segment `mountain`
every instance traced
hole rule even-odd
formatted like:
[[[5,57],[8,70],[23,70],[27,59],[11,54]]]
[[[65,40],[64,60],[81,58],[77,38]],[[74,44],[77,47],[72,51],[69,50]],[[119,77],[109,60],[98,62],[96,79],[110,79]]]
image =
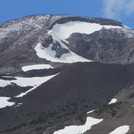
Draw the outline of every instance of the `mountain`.
[[[111,20],[102,18],[91,18],[78,16],[64,15],[33,15],[13,20],[0,24],[0,97],[0,134],[81,134],[115,134],[121,132],[121,134],[134,134],[134,129],[133,123],[134,111],[134,58],[134,30],[115,20]]]

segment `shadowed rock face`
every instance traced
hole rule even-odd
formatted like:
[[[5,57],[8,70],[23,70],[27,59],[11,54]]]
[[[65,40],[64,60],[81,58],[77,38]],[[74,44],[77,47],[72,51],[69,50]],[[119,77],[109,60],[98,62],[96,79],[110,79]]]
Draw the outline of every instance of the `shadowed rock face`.
[[[0,109],[0,134],[52,134],[53,132],[71,124],[85,124],[86,112],[95,109],[97,110],[91,116],[98,118],[104,118],[104,122],[97,127],[93,127],[92,129],[86,132],[86,134],[99,134],[110,133],[114,129],[120,125],[124,125],[124,118],[130,117],[126,122],[131,128],[130,132],[134,131],[132,118],[133,116],[134,77],[134,30],[128,28],[124,26],[119,22],[114,20],[66,15],[37,15],[33,16],[30,16],[6,22],[0,25],[0,82],[12,82],[6,86],[0,85],[0,96],[9,97],[11,102],[15,102],[15,106]],[[110,26],[117,26],[114,28],[106,28],[104,27],[97,31],[92,32],[91,34],[79,33],[71,33],[67,39],[63,39],[62,36],[65,33],[61,33],[61,38],[54,30],[54,33],[50,34],[56,24],[63,25],[69,22],[84,22],[92,24],[97,23],[95,24]],[[32,91],[22,97],[18,98],[15,96],[26,92],[33,88],[32,86],[20,87],[23,82],[19,85],[12,81],[17,80],[17,77],[29,79],[36,77],[45,77],[53,75],[56,76],[38,86]],[[32,70],[24,72],[22,70],[22,66],[34,65],[38,64],[47,64],[52,66],[53,68]],[[76,63],[70,62],[57,62],[51,61],[51,58],[65,60],[74,55],[82,60]],[[122,102],[116,105],[108,106],[108,101],[117,96],[117,100]],[[49,54],[44,58],[40,58],[35,48],[38,44],[42,45],[39,47],[40,53]],[[114,123],[110,128],[111,118]],[[123,110],[123,108],[129,109],[129,111]],[[81,61],[86,58],[86,62]],[[93,62],[89,62],[88,60],[93,60]],[[105,127],[109,121],[108,127]]]
[[[94,61],[97,61],[105,63],[118,63],[125,64],[132,63],[134,62],[134,58],[133,54],[134,50],[134,38],[128,38],[128,36],[120,29],[109,30],[107,29],[102,29],[102,30],[94,32],[94,33],[88,35],[84,34],[72,34],[70,38],[66,39],[69,41],[68,47],[69,46],[71,50],[78,54],[84,56],[82,57],[88,58]]]

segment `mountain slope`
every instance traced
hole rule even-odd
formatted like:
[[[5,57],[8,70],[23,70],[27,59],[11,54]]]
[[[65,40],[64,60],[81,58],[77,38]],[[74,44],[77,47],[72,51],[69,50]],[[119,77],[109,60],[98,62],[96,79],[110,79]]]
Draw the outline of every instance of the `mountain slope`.
[[[42,56],[40,60],[35,53],[38,53],[32,48],[36,48],[37,44],[41,43],[45,51],[52,54],[50,55],[57,56],[55,57],[60,63],[59,57],[65,61],[66,56],[73,55],[77,54],[86,58],[87,59],[92,60],[109,63],[133,63],[133,40],[134,34],[133,30],[128,28],[124,26],[119,22],[111,20],[106,19],[90,18],[76,16],[62,15],[39,15],[35,16],[30,16],[15,20],[4,23],[0,25],[0,55],[2,60],[0,61],[1,65],[5,65],[3,69],[1,66],[1,72],[8,72],[8,66],[10,62],[10,72],[16,70],[20,71],[20,67],[26,64],[34,64],[39,62],[44,63],[47,56],[43,61]],[[64,35],[63,38],[60,34],[60,31]],[[14,64],[17,62],[18,64],[15,68]],[[65,55],[64,59],[61,57]],[[87,30],[86,27],[90,27]],[[52,60],[48,58],[47,60]],[[80,59],[76,61],[81,61]],[[68,31],[65,30],[68,29]]]
[[[2,128],[7,128],[8,125],[12,128],[17,125],[13,124],[20,124],[27,123],[26,128],[29,130],[30,125],[36,126],[37,125],[42,126],[40,121],[34,124],[31,120],[37,120],[39,115],[42,113],[44,118],[49,108],[52,118],[45,120],[45,119],[41,122],[46,123],[46,128],[49,120],[53,127],[57,125],[54,122],[62,123],[62,121],[69,120],[71,123],[72,117],[77,120],[81,114],[87,116],[84,113],[108,103],[120,90],[128,86],[131,82],[130,75],[127,71],[127,66],[125,67],[121,65],[112,65],[96,63],[76,63],[71,65],[66,69],[58,75],[49,81],[43,84],[35,90],[28,94],[22,98],[19,98],[15,101],[22,101],[22,105],[18,107],[14,107],[10,108],[10,113],[5,114],[5,109],[1,110],[1,115],[3,115],[1,119],[5,121],[5,125],[2,121],[1,124]],[[12,126],[9,118],[10,117],[12,121]],[[43,125],[45,129],[45,124],[43,124]],[[32,113],[34,110],[35,114]],[[15,132],[10,131],[13,133]],[[21,131],[18,132],[21,133]]]
[[[65,126],[74,125],[85,128],[83,124],[87,125],[86,129],[74,129],[80,131],[71,134],[81,133],[90,134],[94,133],[99,134],[110,133],[119,129],[126,128],[126,132],[132,134],[134,130],[132,117],[133,117],[133,109],[134,63],[134,30],[125,26],[118,21],[98,18],[91,18],[67,15],[38,15],[34,16],[29,16],[14,20],[13,20],[0,24],[0,82],[0,113],[1,117],[0,124],[0,133],[5,134],[55,134],[59,134]],[[118,101],[113,104],[108,104],[114,97]],[[87,114],[86,113],[91,110],[95,110],[94,112]],[[95,119],[96,123],[91,122]],[[87,123],[91,121],[90,125]],[[87,116],[87,122],[85,122]]]

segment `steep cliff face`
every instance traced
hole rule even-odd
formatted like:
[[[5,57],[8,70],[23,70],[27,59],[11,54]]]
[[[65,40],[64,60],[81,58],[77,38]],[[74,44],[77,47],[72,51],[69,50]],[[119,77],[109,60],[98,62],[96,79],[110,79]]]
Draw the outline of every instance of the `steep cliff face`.
[[[97,61],[105,63],[117,63],[126,64],[133,63],[133,44],[134,40],[133,36],[131,39],[122,29],[103,29],[99,31],[97,31],[89,35],[76,34],[70,35],[72,36],[68,39],[70,43],[70,49],[75,52],[82,56],[90,59],[94,61]]]
[[[134,132],[132,116],[133,118],[134,82],[134,30],[127,27],[117,21],[113,20],[98,18],[92,18],[67,15],[33,15],[10,21],[0,24],[0,116],[0,133],[5,134],[53,134],[59,134],[65,126],[74,125],[81,125],[85,123],[85,119],[87,116],[87,122],[93,119],[98,122],[94,123],[92,122],[86,126],[86,130],[84,125],[79,127],[85,129],[74,129],[79,131],[70,134],[82,133],[91,134],[100,134],[109,133],[120,126],[126,125],[127,131],[130,126],[130,133]],[[112,98],[118,101],[114,104],[108,104]],[[96,109],[95,112],[86,114],[88,111]],[[88,127],[98,123],[102,122],[93,128]],[[62,132],[65,134],[66,129]],[[89,114],[92,118],[88,118]],[[125,110],[123,109],[129,109],[129,111]],[[95,120],[93,117],[98,119]]]

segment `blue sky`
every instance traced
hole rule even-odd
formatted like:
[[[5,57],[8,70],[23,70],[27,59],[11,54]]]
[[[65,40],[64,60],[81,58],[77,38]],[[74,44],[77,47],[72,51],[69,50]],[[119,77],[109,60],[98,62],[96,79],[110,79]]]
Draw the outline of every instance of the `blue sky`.
[[[93,17],[106,18],[115,19],[122,22],[123,24],[128,26],[132,28],[134,28],[134,0],[1,0],[0,7],[0,23],[13,19],[18,18],[29,15],[40,14],[68,14],[84,16]]]

